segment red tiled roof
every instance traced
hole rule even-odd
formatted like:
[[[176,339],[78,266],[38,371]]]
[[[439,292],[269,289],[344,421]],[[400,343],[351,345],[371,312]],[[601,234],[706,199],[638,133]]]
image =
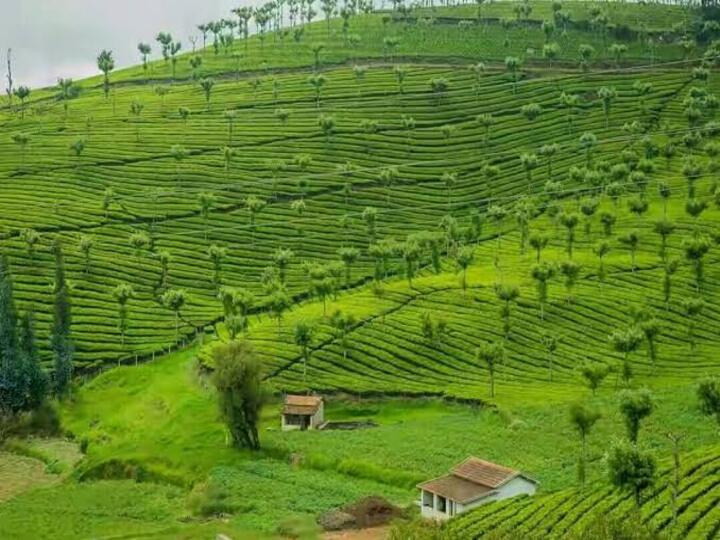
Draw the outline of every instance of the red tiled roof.
[[[312,415],[316,413],[322,403],[322,397],[314,396],[286,395],[284,405],[283,414],[306,415]]]
[[[511,479],[520,475],[520,472],[500,465],[476,458],[470,457],[458,465],[452,470],[452,474],[460,478],[491,488],[497,488]]]
[[[467,503],[478,499],[487,495],[493,491],[492,489],[469,480],[451,474],[439,478],[428,481],[418,485],[418,488],[460,503]]]

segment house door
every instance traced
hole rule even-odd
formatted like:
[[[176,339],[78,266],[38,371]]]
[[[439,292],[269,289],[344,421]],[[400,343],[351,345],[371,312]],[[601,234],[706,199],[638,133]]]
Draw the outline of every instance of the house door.
[[[307,430],[309,426],[310,422],[310,418],[311,417],[303,415],[305,416],[301,416],[301,430]]]

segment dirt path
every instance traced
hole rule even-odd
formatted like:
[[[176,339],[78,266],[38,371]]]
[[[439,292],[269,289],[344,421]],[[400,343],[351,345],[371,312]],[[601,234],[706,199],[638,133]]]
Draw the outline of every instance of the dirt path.
[[[377,527],[362,529],[355,529],[343,531],[323,533],[322,540],[385,540],[389,537],[390,526],[383,526],[381,527]]]

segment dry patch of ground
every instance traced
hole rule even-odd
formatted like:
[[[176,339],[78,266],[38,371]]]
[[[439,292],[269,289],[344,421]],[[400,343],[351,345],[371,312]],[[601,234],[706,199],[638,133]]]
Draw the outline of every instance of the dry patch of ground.
[[[28,457],[0,451],[0,503],[30,489],[51,484],[59,481],[61,476],[47,473],[45,463],[35,459]]]
[[[327,532],[322,535],[323,540],[386,540],[389,536],[390,526],[383,526],[361,529],[355,529],[332,532]]]

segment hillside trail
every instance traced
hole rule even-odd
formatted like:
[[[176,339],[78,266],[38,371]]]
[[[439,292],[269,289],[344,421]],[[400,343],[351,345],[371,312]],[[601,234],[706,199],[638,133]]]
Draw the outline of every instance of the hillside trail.
[[[327,532],[322,535],[322,540],[385,540],[389,537],[390,527],[388,526],[383,526],[379,527],[375,527],[362,529],[356,529],[332,532]]]

